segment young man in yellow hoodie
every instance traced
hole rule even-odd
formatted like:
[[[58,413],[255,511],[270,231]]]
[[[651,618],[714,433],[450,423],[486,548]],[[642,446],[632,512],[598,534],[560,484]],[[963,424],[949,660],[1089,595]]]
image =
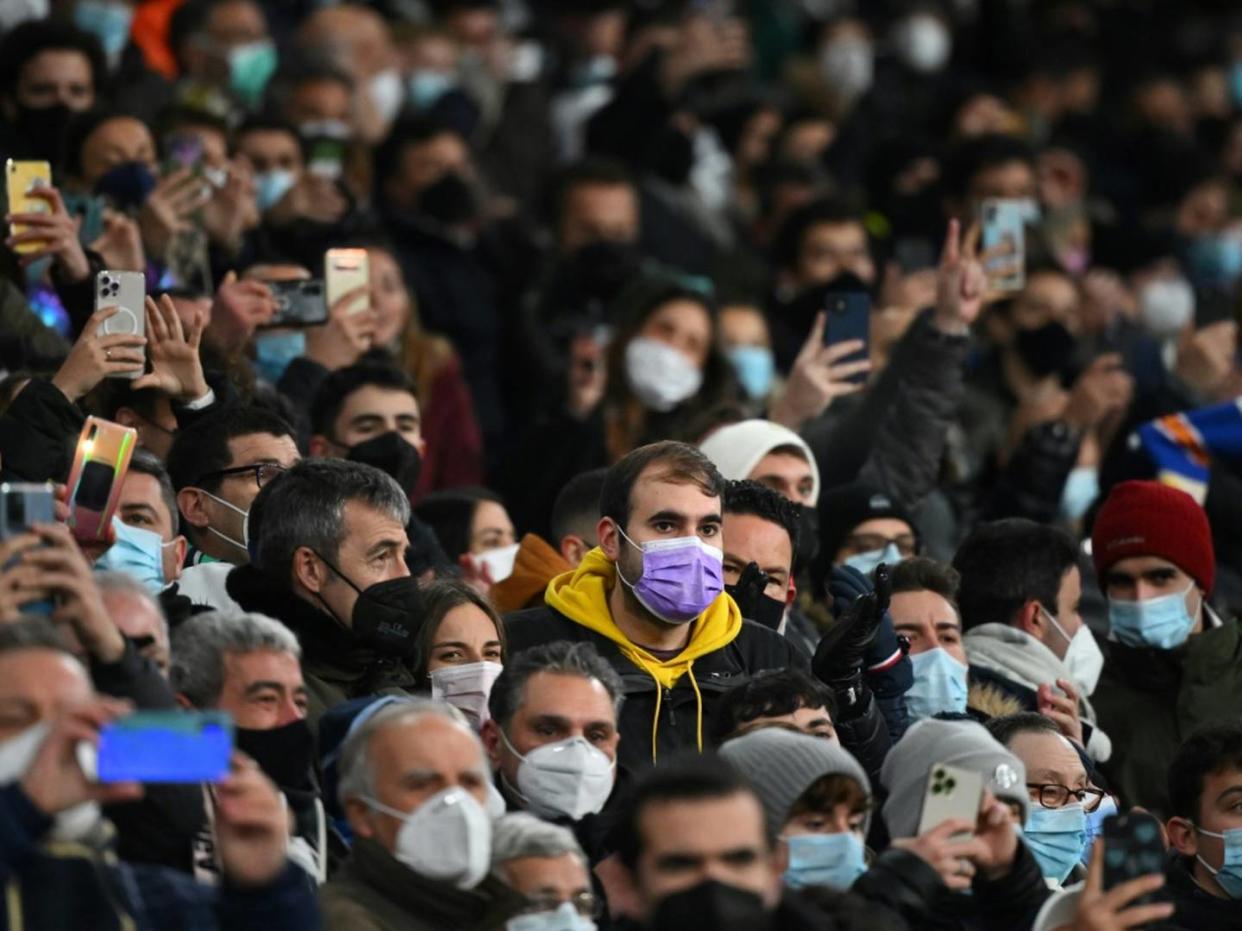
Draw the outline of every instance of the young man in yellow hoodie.
[[[577,569],[552,579],[543,606],[507,616],[506,627],[510,652],[555,640],[590,641],[621,675],[627,691],[619,722],[619,763],[630,771],[645,768],[680,749],[703,748],[719,698],[725,691],[759,670],[808,665],[807,657],[775,631],[743,619],[734,601],[724,592],[721,547],[723,480],[711,461],[691,445],[668,441],[637,448],[610,467],[601,493],[597,548],[588,552]]]

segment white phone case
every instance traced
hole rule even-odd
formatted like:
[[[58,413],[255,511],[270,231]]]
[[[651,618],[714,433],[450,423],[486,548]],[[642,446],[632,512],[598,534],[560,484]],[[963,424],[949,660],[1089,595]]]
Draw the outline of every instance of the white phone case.
[[[145,276],[140,272],[105,270],[96,275],[95,310],[114,306],[118,308],[117,313],[103,322],[98,335],[128,334],[145,335]],[[143,373],[139,371],[114,374],[108,377],[136,379]]]

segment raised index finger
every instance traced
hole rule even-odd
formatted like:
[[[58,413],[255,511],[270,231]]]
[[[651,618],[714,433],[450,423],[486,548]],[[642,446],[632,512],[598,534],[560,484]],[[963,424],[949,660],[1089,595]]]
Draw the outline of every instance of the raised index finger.
[[[952,218],[948,222],[941,260],[942,267],[956,265],[960,259],[959,239],[960,233],[960,223],[956,218]]]

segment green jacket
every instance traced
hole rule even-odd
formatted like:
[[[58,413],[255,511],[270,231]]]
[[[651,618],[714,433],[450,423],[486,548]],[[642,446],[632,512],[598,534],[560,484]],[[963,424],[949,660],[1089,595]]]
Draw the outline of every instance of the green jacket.
[[[1113,788],[1126,804],[1143,806],[1162,816],[1168,816],[1167,769],[1180,743],[1200,726],[1237,718],[1242,706],[1242,633],[1236,620],[1231,619],[1190,638],[1185,645],[1171,651],[1130,647],[1114,642],[1107,643],[1107,660],[1093,699],[1100,725],[1112,738],[1113,754],[1103,769]]]
[[[365,838],[356,838],[349,858],[338,875],[321,889],[320,902],[326,931],[485,931],[502,928],[507,919],[518,913],[526,901],[523,897],[500,881],[490,876],[473,889],[465,890],[423,878],[395,859],[378,842]]]

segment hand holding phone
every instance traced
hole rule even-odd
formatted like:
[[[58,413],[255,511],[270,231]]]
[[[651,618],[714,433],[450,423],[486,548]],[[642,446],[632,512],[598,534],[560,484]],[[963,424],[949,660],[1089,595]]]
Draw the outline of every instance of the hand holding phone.
[[[982,242],[984,265],[992,289],[1005,292],[1020,291],[1025,285],[1025,228],[1031,213],[1031,203],[1025,199],[986,199],[982,206]]]
[[[34,529],[38,525],[51,524],[55,518],[54,490],[50,483],[2,483],[0,487],[0,623],[15,619],[21,613],[52,614],[54,604],[41,580],[28,569],[22,570],[23,554],[42,545]]]
[[[275,314],[262,327],[301,327],[322,325],[328,318],[328,305],[325,293],[325,282],[320,279],[267,281],[277,308]]]
[[[357,314],[370,309],[369,280],[369,257],[365,249],[331,249],[326,253],[324,275],[326,302],[330,309],[335,309],[336,305],[349,295],[349,300],[343,311],[347,314]]]
[[[1173,916],[1175,908],[1171,902],[1153,901],[1165,882],[1163,871],[1144,873],[1110,886],[1106,885],[1105,878],[1108,849],[1106,837],[1096,839],[1088,865],[1086,881],[1078,897],[1073,928],[1140,928]]]
[[[979,815],[984,789],[982,774],[977,772],[948,764],[934,764],[929,772],[918,829],[920,835],[931,830],[941,823],[953,820],[974,824]],[[970,835],[966,833],[951,836],[955,839],[964,839]]]
[[[67,485],[71,527],[75,537],[84,542],[95,542],[105,539],[118,503],[121,489],[137,440],[136,430],[92,416],[87,418],[79,438]]]
[[[24,161],[8,159],[6,163],[6,190],[9,215],[34,214],[47,214],[51,212],[51,204],[45,199],[31,195],[34,191],[51,186],[51,167],[48,161]],[[34,240],[24,239],[12,245],[13,250],[20,255],[34,253],[44,246],[44,240],[40,238]],[[31,226],[13,221],[10,225],[10,235],[16,238],[31,231]]]
[[[121,336],[145,338],[145,278],[142,272],[116,271],[105,270],[96,275],[95,300],[96,313],[107,309],[115,309],[99,325],[95,330],[96,337]],[[110,373],[108,377],[137,379],[142,373],[142,367],[125,371]]]
[[[1108,890],[1141,876],[1164,873],[1165,846],[1159,822],[1146,812],[1132,812],[1109,816],[1104,822],[1102,834],[1104,845],[1103,889]],[[1155,901],[1147,895],[1137,900],[1140,905]]]
[[[139,711],[112,720],[101,726],[97,748],[89,744],[78,745],[79,763],[87,778],[102,784],[123,783],[185,783],[218,782],[229,773],[234,739],[232,718],[227,713],[215,711]]]

